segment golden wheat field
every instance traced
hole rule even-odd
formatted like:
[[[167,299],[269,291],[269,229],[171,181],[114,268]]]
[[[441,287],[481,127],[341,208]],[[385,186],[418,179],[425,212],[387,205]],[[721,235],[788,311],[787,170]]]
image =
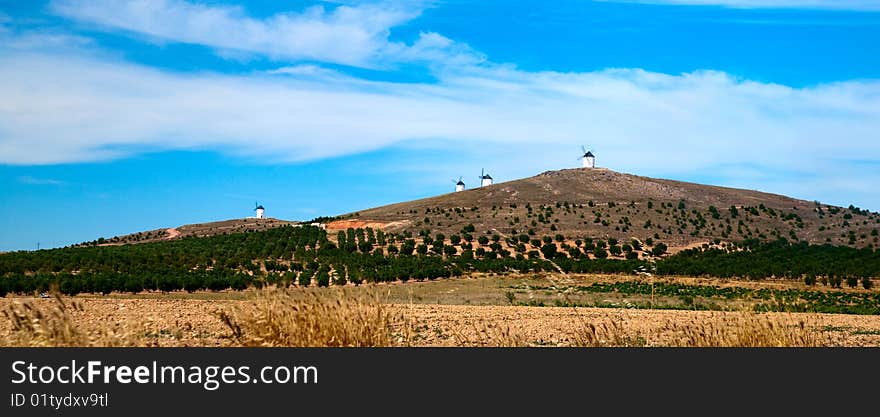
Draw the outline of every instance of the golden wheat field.
[[[699,347],[880,346],[880,316],[803,313],[757,313],[749,311],[702,311],[638,308],[552,307],[513,305],[506,289],[513,287],[510,278],[484,277],[419,283],[316,289],[284,289],[268,288],[238,292],[152,294],[37,298],[31,297],[7,297],[0,300],[3,317],[0,326],[0,340],[4,346],[478,346],[583,346],[638,347],[670,346]],[[583,276],[584,280],[621,278]]]

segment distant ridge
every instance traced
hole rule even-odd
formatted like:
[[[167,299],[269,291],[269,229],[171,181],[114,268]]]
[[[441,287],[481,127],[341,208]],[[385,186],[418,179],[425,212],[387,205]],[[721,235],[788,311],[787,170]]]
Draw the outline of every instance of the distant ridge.
[[[567,241],[585,238],[616,239],[622,242],[654,240],[664,242],[673,250],[719,241],[741,241],[746,239],[773,240],[780,238],[817,244],[826,243],[856,247],[880,247],[876,230],[880,227],[880,214],[852,207],[842,208],[765,192],[653,178],[617,172],[606,168],[576,168],[544,172],[532,177],[411,201],[377,207],[319,220],[331,234],[349,228],[367,227],[413,236],[426,232],[454,235],[473,224],[475,235],[528,236],[530,240],[561,236]],[[111,245],[152,242],[189,237],[203,237],[217,234],[264,230],[300,222],[269,218],[261,219],[245,218],[159,229],[85,243],[80,245]]]
[[[682,247],[714,240],[735,241],[752,238],[766,240],[785,239],[855,246],[878,245],[873,230],[880,227],[880,215],[866,211],[846,209],[764,192],[645,177],[599,168],[577,168],[543,172],[536,176],[413,201],[373,208],[341,216],[349,220],[369,222],[389,222],[388,231],[408,231],[415,234],[428,229],[435,233],[455,233],[468,224],[474,224],[478,233],[510,235],[533,232],[538,237],[560,234],[570,239],[583,237],[629,239],[659,239],[673,246]]]
[[[139,243],[146,243],[190,237],[203,237],[227,233],[237,233],[249,231],[259,231],[290,224],[298,224],[296,222],[271,218],[256,219],[251,217],[241,219],[234,219],[212,222],[185,225],[176,227],[159,229],[106,238],[102,241],[97,240],[83,243],[73,246],[115,245]]]

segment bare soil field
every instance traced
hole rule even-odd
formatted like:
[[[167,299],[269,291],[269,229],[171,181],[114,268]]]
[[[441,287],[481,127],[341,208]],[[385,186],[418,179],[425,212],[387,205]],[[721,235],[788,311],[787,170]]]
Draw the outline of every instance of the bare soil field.
[[[736,332],[744,313],[726,312],[548,307],[415,304],[387,306],[391,314],[400,318],[394,329],[395,344],[405,346],[491,346],[506,345],[539,346],[576,346],[578,334],[590,326],[619,326],[619,334],[628,339],[626,346],[674,346],[686,328],[696,329],[700,326],[713,326],[724,332]],[[245,302],[240,300],[156,299],[135,298],[127,299],[83,298],[81,311],[72,312],[76,326],[84,329],[105,327],[110,323],[123,327],[134,326],[143,329],[143,339],[148,346],[236,346],[231,330],[220,319],[219,313]],[[765,313],[760,315],[770,321],[793,327],[801,325],[818,337],[827,339],[823,346],[880,346],[880,317],[833,314],[784,313]],[[11,332],[9,319],[0,323],[0,340]],[[6,298],[0,301],[2,308],[24,299]],[[54,300],[33,300],[38,304],[50,305]]]
[[[754,329],[768,333],[783,332],[782,337],[796,336],[795,342],[780,341],[781,345],[836,346],[880,346],[880,316],[802,313],[760,313],[728,311],[661,310],[628,308],[542,307],[513,305],[508,294],[511,287],[549,283],[563,287],[567,284],[634,279],[607,275],[567,276],[540,276],[501,277],[491,276],[399,284],[365,285],[358,287],[292,290],[293,298],[333,294],[348,298],[372,297],[390,317],[390,344],[396,346],[681,346],[749,345]],[[90,334],[111,332],[115,340],[122,336],[136,336],[137,345],[156,346],[240,346],[232,328],[223,318],[225,313],[250,307],[255,291],[225,292],[121,294],[106,296],[80,296],[64,299],[71,323],[65,326]],[[6,297],[0,300],[0,309],[6,313],[0,323],[0,340],[8,340],[14,330],[9,310],[29,303],[33,309],[50,310],[57,300],[26,297]],[[729,282],[722,285],[786,287],[797,287],[803,284],[778,282]],[[681,277],[669,279],[694,284],[698,279]],[[529,294],[516,295],[528,299]]]

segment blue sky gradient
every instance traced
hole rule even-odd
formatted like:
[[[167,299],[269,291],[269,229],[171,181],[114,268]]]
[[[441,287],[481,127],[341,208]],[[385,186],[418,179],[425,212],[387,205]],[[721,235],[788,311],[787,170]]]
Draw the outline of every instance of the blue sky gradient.
[[[880,210],[880,135],[880,8],[876,2],[673,1],[439,2],[110,1],[57,0],[25,2],[0,0],[0,231],[0,251],[52,247],[144,230],[251,215],[257,199],[272,217],[303,220],[449,192],[460,175],[470,187],[483,167],[501,182],[533,175],[545,170],[575,167],[581,144],[594,148],[599,165],[635,174],[754,189],[834,204]]]

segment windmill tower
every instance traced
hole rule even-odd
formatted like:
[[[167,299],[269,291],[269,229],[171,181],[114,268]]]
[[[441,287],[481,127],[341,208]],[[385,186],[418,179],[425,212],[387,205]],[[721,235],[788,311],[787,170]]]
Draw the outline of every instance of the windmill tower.
[[[582,147],[583,155],[578,159],[582,159],[582,167],[587,168],[595,168],[595,157],[592,152],[588,150],[583,146]]]
[[[481,181],[481,187],[492,185],[493,181],[493,178],[487,173],[485,173],[484,169],[481,169],[481,175],[478,177]]]
[[[254,207],[255,213],[255,218],[260,219],[264,218],[264,213],[265,209],[262,205],[258,205],[256,201],[255,203],[255,209]]]
[[[460,192],[465,190],[465,184],[462,180],[462,177],[459,177],[459,179],[456,183],[455,192]],[[455,182],[455,180],[452,181]]]

